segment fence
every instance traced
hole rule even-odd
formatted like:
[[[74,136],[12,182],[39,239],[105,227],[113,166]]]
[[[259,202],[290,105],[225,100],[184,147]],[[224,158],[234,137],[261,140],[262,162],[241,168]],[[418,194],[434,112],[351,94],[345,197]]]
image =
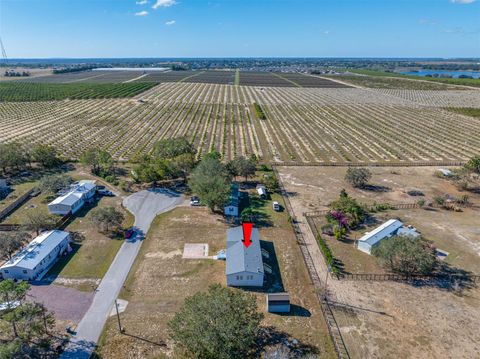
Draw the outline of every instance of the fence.
[[[334,316],[327,297],[313,262],[313,260],[307,247],[304,238],[294,214],[291,204],[278,172],[275,166],[271,167],[279,183],[280,191],[285,201],[285,206],[291,220],[292,227],[298,243],[311,280],[314,286],[315,292],[327,324],[328,330],[336,352],[339,359],[350,358],[339,328]]]
[[[362,281],[401,281],[405,282],[420,281],[436,281],[434,280],[452,282],[456,280],[465,281],[477,284],[480,283],[480,275],[472,274],[448,274],[426,275],[417,275],[385,274],[360,273],[346,274],[342,273],[337,275],[332,275],[333,278],[341,280]]]
[[[330,277],[334,279],[340,280],[363,281],[401,281],[405,282],[420,281],[439,281],[452,282],[456,280],[477,284],[480,283],[480,275],[467,273],[458,274],[454,273],[450,274],[415,275],[406,275],[387,273],[383,274],[367,273],[330,273]],[[311,215],[311,213],[318,213],[316,212],[309,212],[304,214],[305,218],[310,229],[314,236],[318,236],[320,234],[314,222],[314,218],[318,215]],[[327,262],[326,258],[323,259]],[[403,205],[409,205],[408,203]]]
[[[282,161],[280,162],[270,162],[269,164],[273,166],[311,166],[334,167],[416,167],[437,166],[441,167],[454,166],[462,166],[466,163],[462,161],[432,161],[410,162],[309,162],[287,161]]]
[[[16,199],[16,200],[1,211],[0,212],[0,221],[1,221],[9,215],[15,210],[29,199],[34,191],[34,189],[31,189],[24,194]]]

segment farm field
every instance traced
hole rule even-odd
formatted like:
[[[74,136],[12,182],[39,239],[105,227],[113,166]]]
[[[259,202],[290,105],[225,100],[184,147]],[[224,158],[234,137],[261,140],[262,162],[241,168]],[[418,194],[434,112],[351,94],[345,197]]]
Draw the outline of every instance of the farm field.
[[[66,157],[75,158],[88,147],[98,146],[109,150],[116,159],[127,160],[136,154],[149,152],[157,140],[168,137],[185,136],[196,145],[199,156],[212,150],[217,150],[227,159],[254,153],[266,161],[293,161],[317,163],[356,162],[364,163],[377,162],[385,163],[402,161],[409,162],[437,160],[452,161],[464,160],[478,153],[480,146],[480,125],[476,119],[435,108],[418,105],[396,97],[361,89],[329,89],[265,88],[194,83],[166,83],[154,87],[132,99],[14,102],[0,103],[0,142],[26,141],[48,143],[57,147]],[[266,121],[256,118],[253,103],[259,103],[266,115]],[[117,86],[134,86],[143,84],[130,83]]]
[[[59,74],[51,74],[51,75],[38,78],[25,78],[22,82],[36,83],[57,84],[82,83],[119,83],[135,79],[142,75],[143,71],[100,71],[86,71],[69,73]]]
[[[225,237],[228,226],[221,219],[204,208],[181,207],[157,217],[144,244],[120,296],[129,302],[125,312],[121,316],[127,335],[119,335],[115,317],[110,319],[107,323],[100,349],[100,355],[105,359],[114,358],[162,357],[162,353],[174,358],[182,357],[172,349],[172,344],[167,338],[166,325],[183,303],[185,298],[199,291],[204,291],[210,284],[219,283],[225,285],[225,262],[208,259],[182,259],[182,252],[185,243],[208,243],[210,255],[225,247]],[[283,213],[278,215],[278,226],[261,229],[261,238],[274,249],[280,266],[283,284],[292,296],[292,304],[298,305],[298,315],[283,316],[266,313],[265,319],[262,324],[266,326],[274,325],[277,330],[284,332],[303,343],[318,347],[319,358],[333,358],[333,351],[323,319],[322,313],[312,287],[308,285],[308,275],[287,220],[287,215]],[[265,313],[265,300],[264,293],[252,292],[258,299],[259,310]],[[167,348],[152,344],[166,342]],[[300,311],[308,311],[309,315],[301,316]],[[141,336],[140,340],[134,336]]]
[[[457,90],[468,89],[468,87],[457,86],[453,84],[448,84],[439,82],[435,82],[418,79],[412,79],[397,77],[378,76],[356,75],[324,75],[323,77],[329,78],[334,80],[336,79],[343,82],[362,87],[370,88],[391,89],[420,90]]]
[[[120,98],[132,97],[156,85],[149,83],[138,83],[96,84],[74,83],[62,84],[36,83],[17,81],[10,82],[4,81],[0,83],[0,103],[9,101],[15,102],[39,101],[73,99]]]
[[[480,108],[480,90],[444,91],[420,90],[385,89],[381,90],[373,90],[382,94],[400,98],[414,103],[432,107],[451,107]]]
[[[351,358],[394,358],[403,357],[426,358],[471,358],[480,356],[480,348],[477,343],[480,337],[476,329],[480,311],[480,291],[479,287],[469,288],[456,292],[442,286],[386,282],[354,281],[339,281],[331,278],[328,282],[328,291],[334,314]],[[390,188],[383,191],[370,191],[354,190],[344,182],[345,168],[303,167],[301,172],[297,167],[279,167],[279,172],[290,198],[294,212],[299,222],[320,275],[326,271],[323,258],[301,213],[317,209],[324,209],[330,201],[337,197],[340,190],[344,187],[350,195],[366,203],[381,202],[400,203],[413,202],[404,190],[415,188],[424,192],[426,200],[447,193],[454,195],[459,194],[450,182],[433,176],[434,168],[411,167],[407,168],[370,168],[373,173],[371,184]],[[408,211],[392,211],[391,215],[397,216],[414,225],[430,239],[434,240],[442,250],[449,246],[451,257],[447,259],[451,265],[471,270],[478,270],[480,234],[475,226],[479,213],[480,195],[468,192],[474,207],[458,214],[443,210],[433,211],[420,210]]]

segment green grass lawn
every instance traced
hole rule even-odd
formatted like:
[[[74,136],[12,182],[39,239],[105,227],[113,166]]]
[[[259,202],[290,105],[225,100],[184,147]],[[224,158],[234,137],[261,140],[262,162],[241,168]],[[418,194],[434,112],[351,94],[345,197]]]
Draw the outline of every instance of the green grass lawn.
[[[12,203],[19,197],[34,187],[39,183],[37,182],[31,181],[33,182],[26,182],[11,186],[12,191],[4,198],[0,201],[0,211],[2,210]]]
[[[85,239],[81,242],[72,244],[73,251],[67,256],[59,261],[50,271],[48,275],[56,275],[65,278],[101,279],[105,274],[116,255],[119,249],[124,242],[122,238],[118,239],[114,238],[113,239],[102,233],[100,233],[90,220],[93,207],[87,207],[76,214],[74,220],[65,227],[66,231],[81,233]],[[113,196],[113,198],[103,198],[98,202],[97,207],[114,206],[118,209],[121,209],[118,202],[121,200]],[[133,216],[122,209],[125,216],[123,227],[126,228],[132,225],[133,221]]]

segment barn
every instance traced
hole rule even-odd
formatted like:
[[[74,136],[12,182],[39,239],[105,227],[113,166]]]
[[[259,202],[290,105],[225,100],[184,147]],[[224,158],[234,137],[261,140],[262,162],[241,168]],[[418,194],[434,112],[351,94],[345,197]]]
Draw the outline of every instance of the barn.
[[[10,278],[17,280],[40,280],[43,276],[53,265],[62,254],[68,249],[69,243],[70,233],[58,230],[53,230],[42,233],[32,241],[28,245],[0,267],[0,271],[4,279]]]
[[[370,254],[373,247],[379,244],[382,240],[396,235],[400,235],[408,237],[418,237],[420,234],[416,229],[411,226],[407,227],[400,221],[395,219],[391,219],[386,222],[372,231],[367,233],[358,240],[357,248],[361,251],[365,253]]]
[[[232,286],[239,287],[243,286],[252,287],[259,287],[263,286],[264,278],[264,272],[259,233],[258,229],[253,228],[251,235],[251,243],[247,248],[244,244],[243,239],[243,229],[241,225],[230,229],[227,232],[226,268],[226,276],[227,286]]]

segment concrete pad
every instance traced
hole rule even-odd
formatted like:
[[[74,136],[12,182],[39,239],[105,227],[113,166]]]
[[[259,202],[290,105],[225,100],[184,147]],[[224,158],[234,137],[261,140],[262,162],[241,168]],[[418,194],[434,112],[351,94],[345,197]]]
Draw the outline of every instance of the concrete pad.
[[[205,243],[186,243],[184,246],[183,257],[181,258],[188,259],[203,259],[208,257],[209,247],[209,245]]]
[[[117,299],[118,308],[118,312],[121,313],[122,313],[125,311],[128,304],[128,301],[120,299]],[[116,313],[115,303],[111,311],[110,312],[109,316],[115,316],[117,312]]]

